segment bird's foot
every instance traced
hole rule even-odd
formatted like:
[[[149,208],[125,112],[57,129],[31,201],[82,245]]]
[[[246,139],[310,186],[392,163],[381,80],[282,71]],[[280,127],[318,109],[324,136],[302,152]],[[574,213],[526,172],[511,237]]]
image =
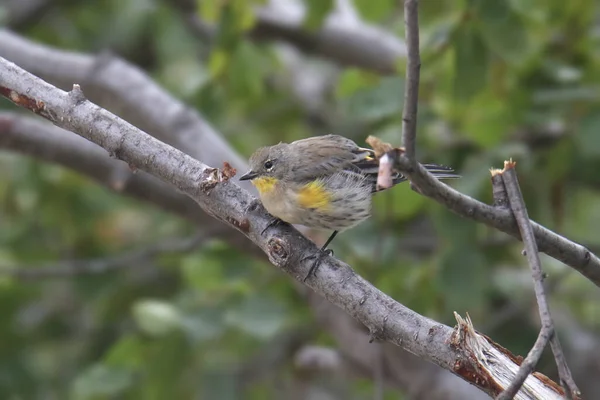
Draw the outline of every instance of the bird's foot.
[[[313,258],[315,259],[309,271],[305,277],[304,276],[303,283],[312,275],[316,276],[316,273],[324,257],[331,256],[334,254],[332,249],[320,248],[316,253],[309,256],[303,258],[301,261],[305,261]]]
[[[274,217],[273,218],[267,225],[263,230],[261,233],[261,236],[269,229],[276,226],[283,225],[288,225],[286,222],[278,218]]]

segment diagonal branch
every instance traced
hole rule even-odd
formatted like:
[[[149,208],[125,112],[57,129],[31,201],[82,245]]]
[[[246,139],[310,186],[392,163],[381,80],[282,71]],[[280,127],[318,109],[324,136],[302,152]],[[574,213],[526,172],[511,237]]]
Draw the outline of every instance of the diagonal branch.
[[[61,50],[35,43],[5,29],[0,29],[0,56],[10,60],[26,70],[64,89],[71,89],[73,82],[78,82],[86,92],[90,99],[160,140],[196,158],[201,159],[212,165],[220,165],[226,158],[233,167],[241,169],[246,166],[245,160],[241,158],[199,113],[171,95],[158,85],[138,67],[110,54],[92,55]],[[252,185],[241,181],[240,186],[252,191]]]
[[[0,57],[0,93],[16,104],[48,119],[57,125],[72,131],[101,146],[112,156],[124,161],[132,167],[145,171],[173,185],[196,201],[206,212],[243,233],[265,252],[272,263],[297,280],[302,281],[312,264],[305,256],[318,250],[316,246],[290,226],[276,226],[262,233],[272,220],[258,201],[229,180],[234,173],[227,164],[223,170],[212,168],[148,135],[121,119],[87,100],[77,85],[68,93],[56,88]],[[324,257],[317,277],[308,280],[307,285],[367,327],[374,337],[395,344],[416,355],[455,373],[490,394],[496,395],[499,387],[488,384],[493,375],[483,378],[475,372],[463,373],[464,360],[469,357],[464,348],[451,341],[452,329],[422,316],[390,298],[358,275],[347,265],[332,257]],[[557,393],[548,387],[549,393]]]
[[[0,275],[8,275],[20,280],[27,281],[34,281],[51,278],[61,278],[79,275],[92,274],[99,274],[108,272],[125,267],[139,265],[143,265],[143,262],[165,253],[182,253],[191,251],[199,247],[204,241],[212,236],[209,232],[201,232],[190,237],[169,239],[135,250],[111,257],[87,260],[74,260],[64,261],[56,264],[40,266],[0,267]]]
[[[505,168],[502,174],[507,193],[510,206],[517,222],[522,239],[525,245],[526,255],[531,269],[535,292],[542,326],[541,337],[543,332],[546,336],[536,341],[536,345],[542,347],[533,349],[528,356],[518,374],[518,378],[524,380],[520,375],[527,374],[528,369],[533,370],[542,352],[544,343],[550,340],[562,384],[569,399],[577,398],[581,395],[574,381],[569,368],[566,363],[564,355],[555,329],[547,299],[543,282],[544,278],[535,237],[525,204],[521,193],[515,168],[515,162],[505,162]],[[520,382],[514,381],[509,388],[516,393],[520,387]],[[501,396],[498,398],[507,399],[512,398],[509,392],[506,397]]]
[[[223,240],[235,247],[254,254],[262,253],[245,237],[230,227],[222,224],[198,209],[197,204],[187,196],[178,192],[171,186],[142,171],[134,173],[127,164],[109,157],[104,149],[82,138],[42,120],[10,112],[0,112],[0,148],[10,150],[69,168],[88,177],[112,190],[151,204],[157,206],[166,211],[174,213],[195,224],[203,230],[209,230],[215,237]]]
[[[176,191],[170,186],[142,171],[133,174],[125,163],[111,158],[102,148],[80,137],[36,117],[9,112],[0,113],[0,147],[64,166],[93,179],[120,193],[159,207],[197,225],[203,231],[207,229],[216,237],[228,242],[233,248],[242,250],[246,254],[264,258],[264,253],[239,232],[198,210],[197,204],[189,197]],[[384,378],[387,386],[399,388],[416,397],[432,399],[456,400],[489,398],[484,393],[455,376],[450,372],[418,358],[387,342],[384,354]],[[363,327],[346,314],[340,313],[339,308],[298,283],[298,290],[305,295],[321,327],[331,333],[337,342],[344,361],[344,367],[355,375],[369,378],[373,376],[373,360],[379,349],[368,343],[369,335]],[[122,165],[127,173],[124,180],[113,179],[124,176],[118,172]],[[421,234],[415,238],[422,245]],[[409,243],[408,249],[412,249],[414,245]]]
[[[505,208],[491,206],[463,194],[436,179],[420,165],[412,163],[409,159],[395,151],[387,153],[394,161],[394,166],[410,179],[412,184],[416,186],[421,194],[433,199],[457,214],[484,224],[521,239],[518,227],[511,211]],[[531,223],[539,250],[573,268],[599,287],[600,285],[600,259],[584,246],[573,242],[562,236],[532,221]]]

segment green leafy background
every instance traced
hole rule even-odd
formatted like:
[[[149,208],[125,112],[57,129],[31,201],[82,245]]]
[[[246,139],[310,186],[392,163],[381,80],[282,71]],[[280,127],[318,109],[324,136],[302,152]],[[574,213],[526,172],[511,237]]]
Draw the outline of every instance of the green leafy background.
[[[239,371],[283,336],[309,330],[307,343],[337,346],[333,338],[316,324],[311,309],[290,278],[264,262],[213,239],[192,252],[167,254],[103,274],[23,281],[4,273],[0,278],[0,399],[60,399],[281,398],[281,388],[298,378],[291,356],[266,376],[239,387]],[[422,63],[417,151],[421,159],[454,166],[464,177],[453,184],[459,191],[490,203],[489,169],[512,157],[515,161],[531,218],[596,251],[600,246],[600,5],[592,0],[479,0],[441,1],[420,1]],[[288,89],[289,71],[279,59],[273,42],[255,41],[246,34],[254,25],[257,0],[203,1],[196,6],[196,16],[218,28],[211,44],[193,33],[172,1],[146,0],[110,0],[99,2],[56,1],[38,18],[14,29],[27,38],[60,48],[91,53],[109,49],[143,69],[165,89],[199,111],[245,157],[256,147],[326,133],[344,134],[362,144],[369,133],[396,144],[400,140],[405,64],[399,59],[397,74],[384,75],[354,67],[336,65],[335,78],[317,107],[309,110]],[[517,354],[525,355],[537,335],[538,324],[528,269],[518,241],[458,216],[404,186],[376,196],[374,218],[335,239],[335,254],[392,297],[424,315],[452,325],[454,312],[469,313],[477,327]],[[4,151],[0,153],[0,265],[29,267],[63,260],[104,258],[174,237],[194,234],[190,223],[100,187],[75,172]],[[590,282],[546,256],[542,259],[552,284],[551,307],[573,317],[580,328],[597,335],[600,330],[599,292]],[[366,21],[403,37],[402,2],[387,0],[355,0],[356,12]],[[334,1],[306,0],[308,12],[301,28],[308,33],[318,32]],[[327,389],[335,392],[343,387],[355,398],[371,398],[373,382],[347,377]],[[546,374],[557,377],[550,354],[539,365]],[[330,71],[327,58],[305,56],[315,66]],[[386,388],[386,399],[405,395],[399,390]],[[499,323],[500,316],[514,305],[518,311]],[[1,101],[1,109],[15,110],[7,101]]]

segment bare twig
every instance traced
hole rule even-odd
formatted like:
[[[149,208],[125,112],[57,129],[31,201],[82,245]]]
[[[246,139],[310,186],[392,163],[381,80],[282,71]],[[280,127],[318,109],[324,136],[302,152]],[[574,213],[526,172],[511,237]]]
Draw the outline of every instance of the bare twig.
[[[515,380],[509,387],[510,392],[505,396],[498,398],[505,399],[512,398],[512,394],[517,392],[528,373],[532,371],[540,357],[544,347],[548,340],[552,339],[552,348],[559,372],[560,378],[568,398],[578,398],[580,394],[565,360],[554,326],[543,283],[544,279],[535,236],[529,218],[519,185],[514,162],[505,162],[505,169],[502,174],[510,206],[518,225],[521,236],[525,246],[526,255],[531,269],[534,286],[542,327],[538,339],[520,369]]]
[[[119,118],[87,100],[77,85],[68,93],[54,87],[0,57],[0,93],[14,103],[39,115],[66,129],[73,131],[101,146],[113,156],[125,161],[130,166],[147,172],[173,185],[196,201],[205,211],[243,233],[265,252],[272,263],[299,281],[303,280],[313,263],[305,255],[313,254],[319,249],[292,227],[284,225],[273,227],[265,232],[265,227],[273,222],[260,203],[231,181],[231,171],[227,168],[220,170],[210,167],[155,139]],[[307,285],[367,327],[370,332],[376,332],[379,340],[391,342],[446,369],[456,371],[458,361],[468,357],[461,348],[448,345],[452,329],[422,316],[397,302],[354,273],[350,267],[328,255],[322,259],[317,277],[308,281]],[[485,385],[489,376],[483,380],[477,373],[469,372],[461,377],[489,393],[491,389]]]
[[[404,14],[407,50],[408,54],[407,62],[405,92],[402,129],[402,141],[405,148],[406,157],[411,161],[415,161],[416,135],[418,107],[418,99],[420,72],[421,60],[420,62],[419,43],[418,8],[418,0],[405,0],[404,7]]]
[[[209,232],[202,232],[190,237],[169,239],[132,251],[119,255],[111,257],[87,260],[79,260],[65,261],[50,265],[34,266],[0,267],[0,275],[8,275],[20,280],[29,281],[45,280],[51,278],[66,278],[81,275],[98,274],[110,272],[117,269],[143,266],[144,262],[159,255],[167,253],[182,253],[194,250],[206,240],[212,236]]]
[[[389,155],[394,158],[394,166],[410,179],[412,184],[418,187],[420,193],[435,200],[459,215],[480,222],[509,234],[519,239],[521,238],[517,224],[511,211],[505,208],[491,206],[463,194],[436,179],[421,166],[413,163],[400,153],[390,151]],[[536,223],[531,221],[532,226],[539,250],[571,267],[579,272],[600,288],[600,259],[582,245],[575,243]]]
[[[554,333],[554,327],[551,325],[543,325],[534,344],[527,356],[523,361],[518,371],[510,385],[500,394],[496,398],[496,400],[509,400],[513,399],[519,390],[520,390],[528,376],[533,372],[542,355],[543,351],[550,340]]]

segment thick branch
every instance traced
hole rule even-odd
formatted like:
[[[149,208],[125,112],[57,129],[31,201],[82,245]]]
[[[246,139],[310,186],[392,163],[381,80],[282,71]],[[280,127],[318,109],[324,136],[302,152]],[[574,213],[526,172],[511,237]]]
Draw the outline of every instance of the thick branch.
[[[207,166],[195,159],[149,136],[128,123],[86,100],[78,85],[69,93],[61,91],[0,57],[0,68],[4,71],[0,78],[0,93],[18,105],[34,112],[66,129],[71,130],[101,146],[112,155],[173,185],[196,201],[206,212],[236,228],[248,237],[268,255],[271,262],[299,281],[305,277],[312,264],[305,256],[313,254],[319,249],[292,227],[279,226],[263,231],[271,222],[271,218],[260,204],[247,193],[228,179],[233,175],[230,167],[219,170]],[[459,346],[449,345],[452,329],[422,316],[398,303],[354,273],[349,266],[331,257],[324,257],[317,276],[308,280],[308,286],[341,308],[368,328],[373,337],[396,344],[422,358],[454,372],[491,394],[497,394],[496,389],[484,386],[478,375],[473,373],[461,374],[462,362],[466,356]]]
[[[225,159],[234,167],[240,169],[245,168],[245,161],[236,153],[227,144],[201,116],[198,112],[190,108],[166,92],[154,82],[143,71],[119,58],[106,54],[95,56],[60,50],[32,42],[4,29],[0,29],[0,56],[10,60],[24,69],[64,89],[70,89],[75,81],[81,85],[90,99],[160,140],[184,152],[197,159],[201,159],[212,165],[221,165]],[[242,181],[241,186],[253,192],[253,186]]]
[[[412,184],[416,186],[420,193],[435,200],[449,209],[462,216],[483,223],[520,239],[521,237],[516,222],[512,213],[509,209],[490,206],[457,191],[436,179],[431,175],[420,165],[416,165],[402,155],[394,152],[389,155],[394,157],[395,167],[408,177]],[[532,226],[539,250],[575,269],[595,284],[600,287],[600,259],[586,248],[563,237],[532,221]]]
[[[93,179],[99,183],[119,192],[157,206],[199,226],[201,230],[209,229],[211,234],[224,240],[237,249],[242,249],[245,253],[264,257],[264,253],[244,236],[230,227],[217,221],[203,212],[198,212],[198,206],[191,198],[179,193],[168,185],[142,171],[133,174],[125,163],[109,157],[104,149],[80,137],[37,118],[10,112],[0,113],[0,147],[64,166]],[[399,388],[417,398],[456,400],[489,398],[484,393],[453,375],[449,372],[416,357],[389,343],[384,345],[384,378],[387,385]],[[363,326],[357,323],[346,314],[314,292],[305,290],[310,305],[315,312],[320,325],[336,338],[346,369],[356,376],[369,377],[373,375],[375,353],[379,353],[378,348],[368,343],[369,337]],[[398,244],[403,251],[421,251],[428,253],[434,245],[431,241],[431,232],[425,233],[411,232],[405,243],[402,239]],[[48,270],[34,269],[36,273]],[[299,289],[306,288],[298,283]],[[110,261],[112,258],[98,261]]]
[[[406,73],[406,80],[402,129],[402,140],[405,150],[407,158],[414,161],[415,157],[418,104],[418,99],[420,72],[419,34],[418,15],[418,0],[405,0],[404,11],[405,28],[408,53]]]
[[[76,171],[113,190],[159,207],[166,211],[174,213],[195,224],[202,230],[209,230],[214,236],[227,242],[236,248],[255,253],[262,253],[244,236],[227,226],[220,223],[200,210],[195,202],[187,196],[179,193],[171,186],[142,171],[133,172],[126,163],[112,158],[100,147],[76,135],[41,120],[10,112],[0,112],[0,147],[33,157],[37,159],[58,164]]]

